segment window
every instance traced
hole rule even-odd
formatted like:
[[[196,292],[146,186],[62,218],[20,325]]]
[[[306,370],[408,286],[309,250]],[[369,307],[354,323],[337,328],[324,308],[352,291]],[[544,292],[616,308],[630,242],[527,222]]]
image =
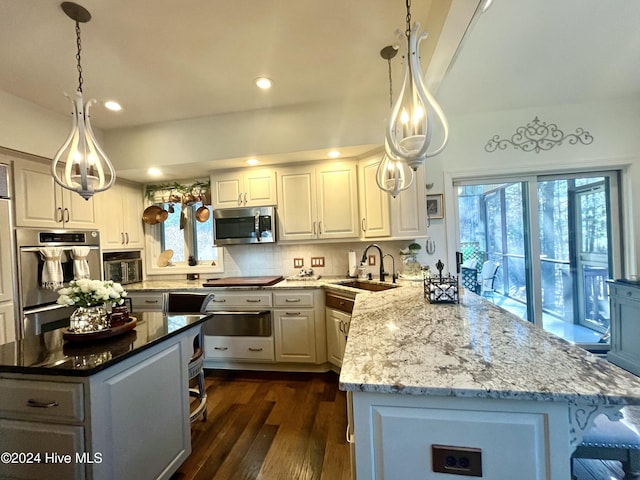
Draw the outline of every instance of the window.
[[[187,196],[183,196],[168,194],[165,190],[153,196],[154,203],[170,213],[164,222],[153,225],[146,225],[147,237],[146,262],[146,275],[161,275],[199,273],[212,273],[223,272],[223,249],[214,246],[213,223],[213,214],[212,207],[203,203],[204,196],[188,196],[188,200],[184,200]],[[173,252],[168,265],[159,264],[160,254],[169,250]],[[165,201],[171,197],[172,202]]]
[[[475,257],[480,265],[487,260],[500,265],[490,297],[495,303],[561,337],[594,350],[607,349],[609,323],[609,306],[607,279],[620,275],[621,267],[620,232],[617,171],[600,173],[550,176],[537,176],[501,183],[487,181],[457,182],[458,200],[459,239],[461,250]]]

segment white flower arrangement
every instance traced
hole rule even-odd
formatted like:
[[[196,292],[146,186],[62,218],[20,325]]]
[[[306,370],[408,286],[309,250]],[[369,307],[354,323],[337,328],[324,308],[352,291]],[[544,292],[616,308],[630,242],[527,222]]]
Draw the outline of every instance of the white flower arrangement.
[[[127,294],[121,284],[111,281],[107,281],[83,279],[70,281],[68,287],[64,287],[58,290],[59,297],[57,303],[63,305],[82,307],[100,306],[104,304],[111,304],[111,306],[122,305]]]

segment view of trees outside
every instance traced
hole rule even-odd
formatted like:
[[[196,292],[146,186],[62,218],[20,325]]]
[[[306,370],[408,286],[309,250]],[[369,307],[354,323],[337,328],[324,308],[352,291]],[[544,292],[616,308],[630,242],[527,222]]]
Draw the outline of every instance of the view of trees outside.
[[[583,258],[585,253],[608,255],[608,233],[607,200],[604,188],[605,177],[586,177],[577,179],[540,179],[536,184],[538,211],[540,258],[541,292],[543,311],[567,322],[577,323],[578,301],[588,302],[590,295],[598,295],[589,291],[582,280],[575,285],[577,275],[584,275]],[[459,227],[461,244],[477,246],[482,260],[494,260],[500,264],[498,279],[494,286],[499,293],[519,302],[527,304],[527,225],[525,213],[529,210],[524,193],[527,184],[523,182],[500,184],[458,186]],[[600,194],[579,195],[580,192],[590,192],[598,185],[602,186]],[[599,286],[599,295],[603,295],[603,287]]]

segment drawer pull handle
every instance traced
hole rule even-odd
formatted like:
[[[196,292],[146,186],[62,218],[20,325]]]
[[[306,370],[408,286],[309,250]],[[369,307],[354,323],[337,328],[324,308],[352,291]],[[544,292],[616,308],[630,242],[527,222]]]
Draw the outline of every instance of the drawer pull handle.
[[[50,408],[59,406],[58,402],[54,401],[55,400],[50,401],[44,400],[29,399],[27,402],[27,406],[37,408]]]
[[[291,316],[299,316],[300,314],[300,312],[286,312],[286,315]]]
[[[150,304],[156,304],[160,302],[157,300],[145,300],[145,303]]]
[[[248,350],[252,352],[259,352],[263,351],[263,348],[256,348],[248,347]]]
[[[223,351],[229,350],[228,349],[228,347],[214,347],[214,350]]]
[[[217,303],[222,303],[226,302],[226,299],[213,299],[210,301]]]
[[[261,301],[261,299],[246,299],[246,302],[251,303],[260,303]]]
[[[290,303],[297,303],[301,301],[301,299],[299,298],[291,299],[287,298],[286,300],[285,298],[285,302]]]

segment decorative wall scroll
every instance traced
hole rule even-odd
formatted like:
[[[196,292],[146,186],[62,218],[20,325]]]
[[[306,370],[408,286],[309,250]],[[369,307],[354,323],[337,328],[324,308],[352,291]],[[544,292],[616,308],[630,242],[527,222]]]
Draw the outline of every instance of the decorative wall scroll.
[[[443,203],[443,194],[435,194],[433,195],[427,195],[426,197],[427,217],[430,219],[440,219],[444,218]]]
[[[520,149],[526,152],[534,151],[538,153],[543,150],[548,151],[554,147],[562,144],[565,140],[573,145],[579,142],[585,145],[593,143],[593,138],[590,133],[581,128],[577,128],[575,133],[565,135],[563,131],[557,128],[557,124],[542,122],[536,116],[533,121],[525,126],[521,126],[516,129],[516,133],[512,135],[510,139],[501,139],[498,135],[494,135],[485,146],[486,152],[493,152],[498,149],[505,150],[508,145],[512,145],[515,149]]]

